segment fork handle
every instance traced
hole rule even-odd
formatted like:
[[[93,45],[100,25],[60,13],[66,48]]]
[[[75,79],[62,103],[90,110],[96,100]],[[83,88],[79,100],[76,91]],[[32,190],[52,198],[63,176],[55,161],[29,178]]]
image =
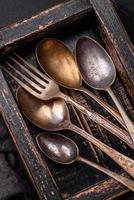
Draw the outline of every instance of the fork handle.
[[[69,103],[76,107],[78,110],[84,114],[93,121],[101,126],[112,133],[116,136],[123,141],[133,149],[134,149],[134,144],[131,139],[127,132],[114,124],[112,122],[105,118],[101,115],[97,113],[90,110],[89,109],[89,108],[83,106],[78,103],[73,99],[70,97],[66,95],[65,97],[64,95],[64,100]]]

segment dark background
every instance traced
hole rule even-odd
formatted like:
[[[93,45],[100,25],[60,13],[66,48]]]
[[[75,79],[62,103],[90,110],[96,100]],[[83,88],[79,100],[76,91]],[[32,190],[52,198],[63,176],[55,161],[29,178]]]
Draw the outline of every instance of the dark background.
[[[0,0],[0,27],[6,26],[19,20],[25,19],[25,18],[37,13],[52,6],[60,3],[65,2],[65,0]]]
[[[6,127],[0,130],[1,133],[0,138],[0,200],[9,200],[16,199],[31,200],[35,199],[35,195],[30,184],[27,180],[27,176],[24,171],[23,167],[21,165],[19,160],[19,156],[15,156],[14,160],[14,155],[16,151],[12,142],[7,133]],[[22,20],[47,8],[60,3],[65,2],[65,0],[9,0],[0,0],[0,28],[4,27],[12,23]],[[118,12],[122,18],[122,19],[133,42],[134,40],[134,0],[113,0],[114,4],[119,8]],[[134,200],[134,194],[130,193],[118,198],[120,200]],[[0,128],[4,122],[0,118]]]
[[[0,0],[0,27],[6,26],[17,21],[24,19],[45,9],[52,6],[53,5],[67,1],[68,0]],[[115,3],[116,4],[120,6],[121,9],[123,6],[123,9],[128,11],[128,13],[134,13],[134,0],[113,0]]]

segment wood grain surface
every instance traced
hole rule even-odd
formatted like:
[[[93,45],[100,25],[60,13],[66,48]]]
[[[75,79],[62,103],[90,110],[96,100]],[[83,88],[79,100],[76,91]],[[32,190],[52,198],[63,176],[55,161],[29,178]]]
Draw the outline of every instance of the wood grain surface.
[[[130,83],[128,80],[129,74],[132,70],[131,66],[124,66],[120,56],[124,55],[120,48],[122,48],[122,44],[120,44],[120,40],[113,40],[112,36],[117,30],[111,27],[110,22],[110,17],[115,26],[120,26],[123,33],[123,37],[126,41],[125,46],[131,43],[122,26],[110,2],[105,0],[98,5],[96,0],[91,1],[97,14],[99,20],[99,24],[96,23],[96,16],[89,1],[83,0],[72,0],[63,4],[63,3],[57,6],[32,17],[27,20],[15,24],[0,30],[0,47],[3,54],[7,53],[17,47],[16,51],[26,59],[37,67],[38,67],[34,52],[36,45],[41,38],[46,37],[54,37],[62,40],[70,47],[73,53],[77,41],[80,36],[86,35],[94,38],[108,49],[116,65],[120,64],[122,70],[118,70],[117,79],[114,88],[115,93],[119,96],[120,101],[122,101],[124,107],[132,120],[134,120],[133,114],[134,112],[134,103],[128,85],[133,83],[133,76],[130,77]],[[34,138],[41,130],[34,126],[23,117],[16,103],[15,96],[17,85],[8,75],[0,73],[0,79],[1,83],[0,90],[0,103],[1,111],[13,139],[25,165],[31,179],[41,199],[53,200],[68,199],[72,200],[77,199],[82,200],[91,198],[92,199],[107,199],[128,191],[124,186],[122,186],[112,179],[107,179],[107,176],[89,167],[79,163],[75,163],[69,166],[64,166],[58,165],[45,158],[37,148]],[[88,142],[70,132],[69,137],[75,140],[81,149],[81,154],[89,159],[99,162],[105,166],[122,174],[122,170],[109,158],[101,152],[98,154],[97,148],[97,159],[95,154],[92,150]],[[133,152],[119,140],[108,132],[92,122],[86,119],[88,123],[93,135],[123,153],[133,158]],[[73,97],[82,103],[87,105],[92,109],[98,112],[119,125],[110,115],[97,104],[85,95],[72,92]],[[102,92],[93,91],[107,102],[114,106],[114,105],[109,96]],[[71,107],[69,107],[73,122],[79,125],[77,120]],[[101,11],[103,6],[107,6],[103,13]],[[132,52],[128,48],[128,54],[132,56]],[[119,52],[114,47],[118,45]],[[127,80],[122,74],[127,74]],[[5,54],[4,59],[8,59]],[[66,131],[62,132],[66,135]]]

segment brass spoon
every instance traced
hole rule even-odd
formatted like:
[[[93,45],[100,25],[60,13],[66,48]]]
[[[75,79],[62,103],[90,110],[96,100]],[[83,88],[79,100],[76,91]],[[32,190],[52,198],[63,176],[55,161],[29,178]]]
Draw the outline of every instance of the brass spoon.
[[[78,147],[74,141],[64,136],[57,133],[40,133],[36,138],[37,143],[41,151],[49,158],[55,162],[58,163],[66,165],[73,163],[75,161],[79,161],[84,163],[104,173],[113,178],[119,182],[124,185],[131,190],[134,191],[134,181],[130,179],[120,175],[104,167],[86,159],[85,158],[80,156]]]
[[[91,38],[85,37],[83,37],[78,40],[76,47],[76,56],[79,69],[86,83],[91,87],[95,89],[107,91],[113,100],[119,111],[124,121],[133,142],[134,142],[134,126],[132,122],[128,117],[124,109],[113,92],[111,88],[111,86],[115,80],[116,76],[116,70],[113,61],[105,50],[101,45]]]
[[[82,86],[82,80],[74,57],[72,53],[68,47],[65,44],[58,40],[50,38],[47,38],[43,40],[37,45],[36,51],[36,55],[38,62],[42,68],[47,74],[50,77],[54,80],[59,84],[67,88],[71,89],[75,89],[75,90],[84,92],[97,102],[104,108],[112,115],[116,118],[123,127],[126,128],[124,122],[118,112],[116,111],[109,105],[94,94],[93,93]]]
[[[29,63],[25,60],[19,56],[15,54],[15,55],[19,61],[12,57],[10,57],[13,63],[20,67],[20,69],[23,69],[23,72],[16,69],[12,63],[6,62],[9,68],[16,72],[15,77],[10,71],[5,68],[3,68],[13,79],[17,81],[17,83],[23,87],[24,89],[37,98],[41,100],[47,100],[60,97],[61,98],[75,107],[81,112],[86,115],[90,119],[101,126],[115,135],[120,139],[127,143],[129,143],[128,145],[134,149],[134,144],[126,131],[125,131],[108,120],[99,114],[82,105],[73,99],[68,95],[67,95],[60,91],[59,87],[53,80],[49,79],[46,75],[42,73]],[[129,138],[126,142],[125,139],[124,135],[128,136]],[[25,76],[27,75],[23,73],[26,72],[28,76]],[[19,75],[19,79],[16,75]],[[21,79],[22,77],[23,81]]]
[[[69,113],[69,111],[65,102],[61,99],[52,99],[48,101],[43,101],[36,98],[32,95],[27,92],[24,89],[20,88],[17,91],[16,95],[18,102],[19,105],[25,115],[32,123],[41,128],[50,131],[54,131],[63,130],[65,129],[70,130],[78,134],[99,148],[103,151],[108,155],[116,162],[126,171],[132,176],[134,177],[134,161],[126,156],[118,152],[105,144],[78,127],[71,123]],[[124,135],[125,139],[129,136]]]

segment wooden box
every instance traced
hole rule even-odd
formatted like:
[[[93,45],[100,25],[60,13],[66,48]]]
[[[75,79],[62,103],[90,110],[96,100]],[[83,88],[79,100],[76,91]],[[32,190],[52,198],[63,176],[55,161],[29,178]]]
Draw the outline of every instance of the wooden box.
[[[9,26],[0,30],[0,42],[1,60],[5,59],[14,49],[27,60],[37,66],[35,55],[35,47],[39,40],[46,37],[53,37],[63,40],[74,52],[76,42],[80,36],[90,36],[94,38],[104,46],[111,56],[117,69],[117,78],[115,83],[113,89],[123,105],[131,119],[134,120],[133,114],[134,112],[134,72],[133,68],[134,62],[134,51],[133,46],[127,35],[117,14],[112,4],[109,0],[70,0],[42,12],[28,19]],[[35,137],[38,133],[43,131],[31,124],[22,114],[17,104],[15,96],[15,92],[18,85],[6,74],[0,71],[0,105],[1,113],[22,159],[31,180],[38,194],[40,199],[49,200],[92,200],[110,199],[128,191],[126,188],[114,180],[88,166],[76,162],[67,166],[63,166],[52,162],[43,155],[38,148],[35,141]],[[91,121],[85,122],[86,118],[82,116],[78,113],[77,118],[72,119],[75,124],[83,124],[86,130],[91,130],[94,136],[95,136],[109,145],[132,158],[134,158],[132,150],[111,134]],[[70,133],[69,136],[76,141],[79,146],[81,155],[101,164],[119,173],[125,174],[112,160],[98,149],[94,147],[92,149],[89,143],[74,134]],[[72,92],[73,97],[83,104],[87,104],[92,109],[99,112],[106,117],[116,123],[114,119],[102,109],[99,105],[89,98],[81,93],[77,94]],[[105,92],[101,92],[93,91],[110,104],[114,106],[113,102]],[[70,107],[73,117],[75,112]],[[62,132],[66,134],[67,131]]]

